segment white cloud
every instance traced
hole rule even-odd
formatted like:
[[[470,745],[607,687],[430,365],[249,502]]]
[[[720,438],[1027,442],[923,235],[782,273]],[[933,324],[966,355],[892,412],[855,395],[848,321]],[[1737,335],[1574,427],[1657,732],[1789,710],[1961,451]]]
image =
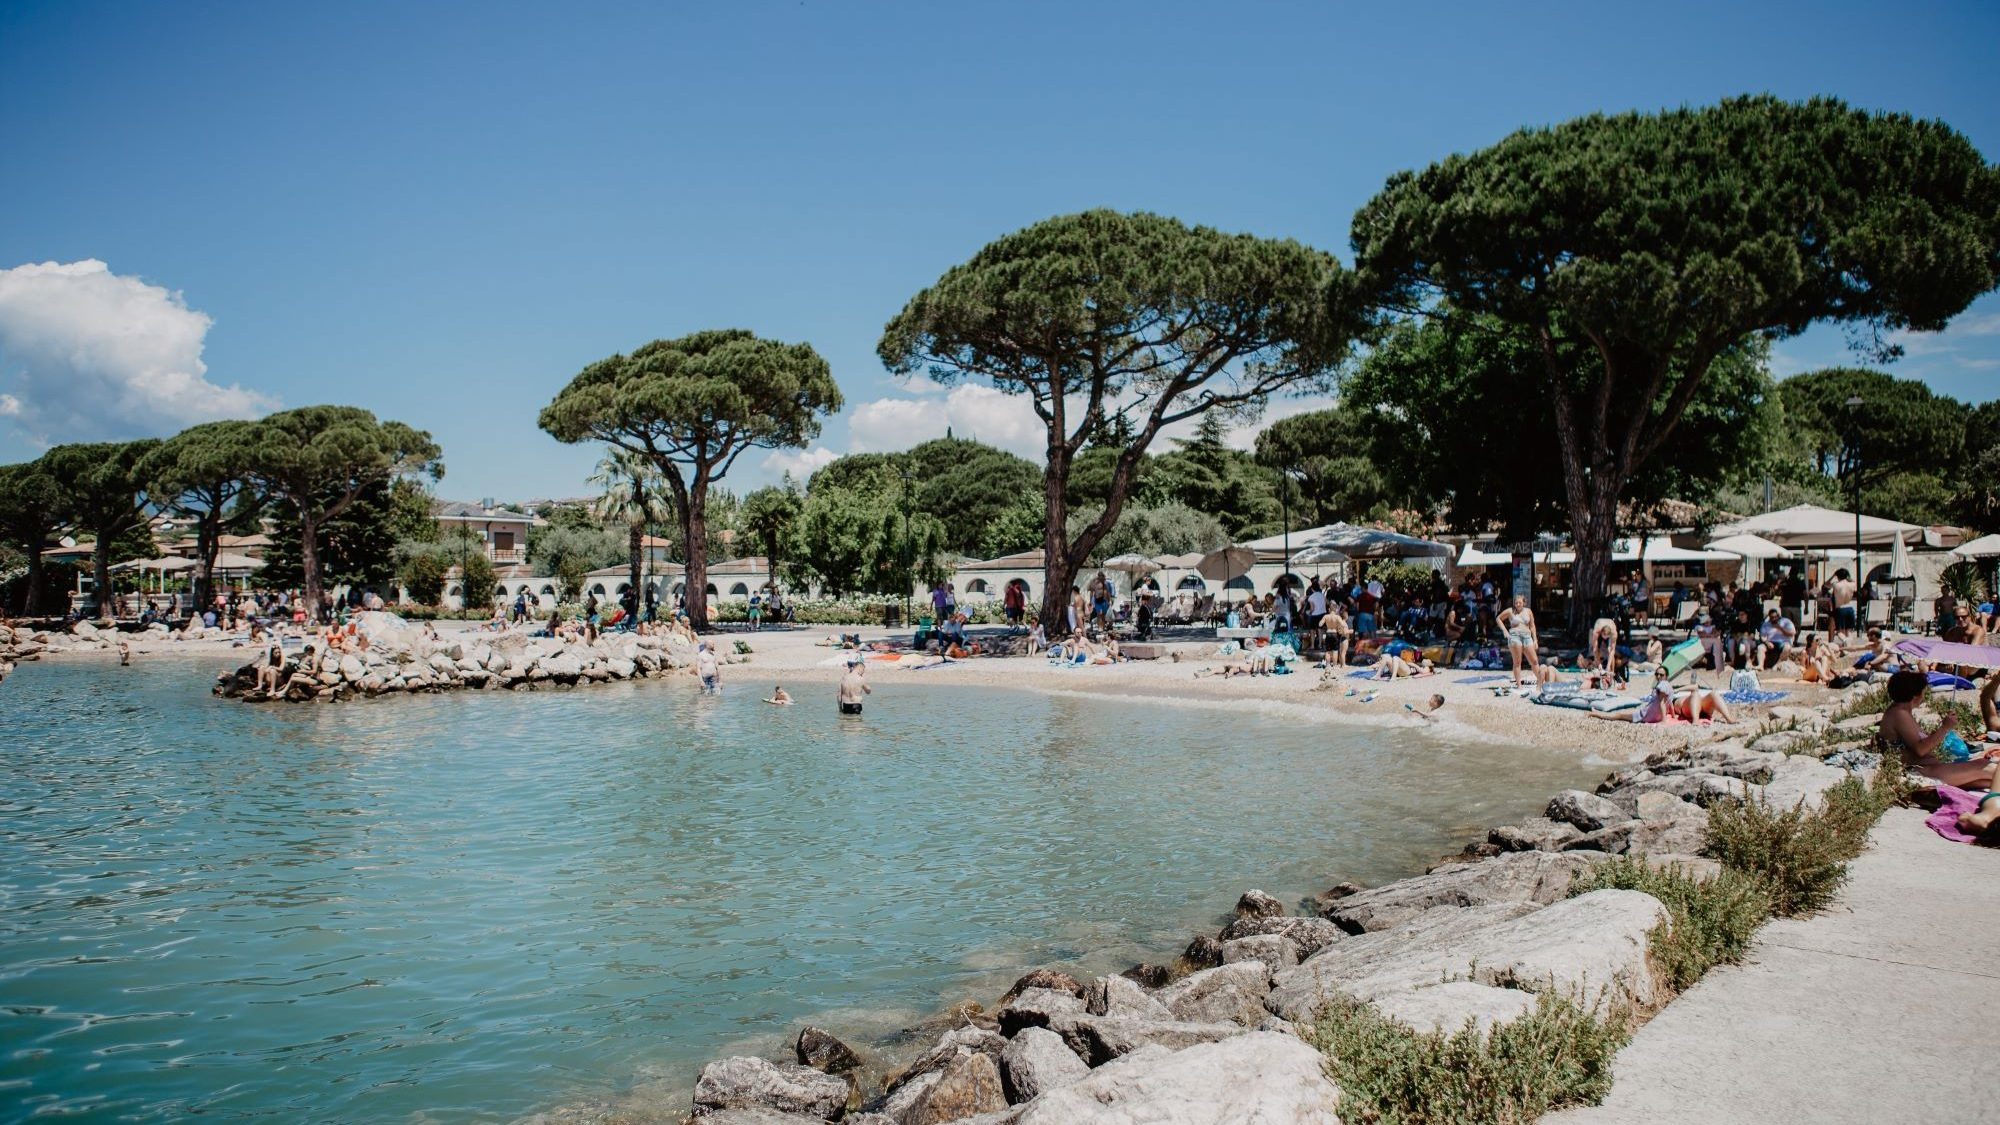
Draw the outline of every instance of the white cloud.
[[[1039,462],[1046,449],[1046,428],[1026,398],[979,385],[965,384],[954,388],[941,399],[882,398],[863,403],[850,414],[848,422],[851,449],[856,452],[900,451],[950,432],[960,438],[976,439]]]
[[[0,376],[16,392],[0,396],[0,411],[39,441],[109,438],[166,433],[194,422],[262,414],[276,405],[269,397],[237,385],[221,386],[208,380],[201,356],[211,317],[188,307],[180,293],[111,272],[104,262],[92,259],[69,263],[44,262],[0,270]]]
[[[837,459],[840,455],[824,446],[808,450],[777,450],[770,453],[761,461],[761,468],[774,477],[789,472],[802,483],[818,469]]]

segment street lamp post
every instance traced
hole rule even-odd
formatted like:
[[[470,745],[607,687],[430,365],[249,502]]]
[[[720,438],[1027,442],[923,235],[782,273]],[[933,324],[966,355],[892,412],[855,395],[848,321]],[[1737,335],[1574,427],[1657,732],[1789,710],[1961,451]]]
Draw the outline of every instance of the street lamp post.
[[[902,551],[904,567],[901,585],[903,589],[903,620],[906,627],[912,623],[911,612],[911,599],[914,582],[914,567],[913,546],[910,534],[910,496],[914,482],[914,474],[905,468],[900,474],[904,486],[900,505],[902,521]]]

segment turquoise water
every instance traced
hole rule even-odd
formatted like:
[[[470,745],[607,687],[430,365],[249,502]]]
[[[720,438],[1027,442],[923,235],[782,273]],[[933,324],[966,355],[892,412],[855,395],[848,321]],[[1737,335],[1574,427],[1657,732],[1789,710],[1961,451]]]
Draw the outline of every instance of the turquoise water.
[[[1597,774],[1572,756],[1307,721],[1292,708],[1255,712],[982,690],[883,677],[861,723],[834,717],[827,685],[798,685],[804,706],[768,708],[745,681],[717,701],[678,681],[623,684],[562,693],[462,693],[333,706],[260,708],[208,697],[214,665],[157,663],[126,669],[81,662],[25,665],[0,690],[0,1120],[164,1121],[187,1115],[351,1122],[497,1120],[643,1081],[686,1085],[700,1063],[731,1047],[766,1045],[807,1018],[864,1038],[969,995],[989,1000],[1020,966],[1053,961],[1108,968],[1174,951],[1251,885],[1291,898],[1343,879],[1382,880],[1411,872],[1484,825],[1530,813],[1553,791]]]

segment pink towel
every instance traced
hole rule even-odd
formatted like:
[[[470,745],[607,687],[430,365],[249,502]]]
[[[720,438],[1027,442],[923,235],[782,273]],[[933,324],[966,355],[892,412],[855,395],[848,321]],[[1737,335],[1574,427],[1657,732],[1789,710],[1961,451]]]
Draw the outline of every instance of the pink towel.
[[[1975,837],[1963,833],[1956,825],[1959,817],[1975,811],[1982,793],[1969,792],[1949,785],[1938,783],[1935,788],[1941,800],[1940,808],[1926,819],[1926,825],[1943,838],[1954,842],[1971,843],[1975,841]]]

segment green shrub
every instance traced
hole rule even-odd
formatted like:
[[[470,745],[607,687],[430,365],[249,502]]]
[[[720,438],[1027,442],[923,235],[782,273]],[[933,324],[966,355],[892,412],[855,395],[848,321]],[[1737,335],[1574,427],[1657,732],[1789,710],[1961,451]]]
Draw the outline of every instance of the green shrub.
[[[1756,930],[1772,913],[1772,897],[1762,880],[1728,868],[1712,879],[1695,878],[1678,867],[1660,870],[1635,857],[1619,857],[1576,874],[1569,891],[1570,896],[1606,889],[1640,890],[1661,901],[1668,909],[1672,920],[1651,933],[1650,943],[1654,961],[1675,992],[1685,991],[1715,965],[1740,962]]]
[[[1324,1054],[1327,1073],[1343,1090],[1339,1117],[1350,1125],[1515,1125],[1567,1106],[1597,1104],[1610,1089],[1612,1059],[1629,1037],[1625,1015],[1615,1011],[1600,1019],[1569,1000],[1543,993],[1531,1013],[1484,1034],[1470,1026],[1453,1034],[1417,1032],[1344,995],[1327,1004],[1315,1017],[1310,1042]]]
[[[1886,758],[1869,782],[1850,775],[1827,790],[1818,811],[1801,806],[1780,810],[1763,801],[1720,802],[1711,808],[1704,851],[1728,868],[1762,881],[1770,894],[1773,912],[1786,917],[1823,909],[1847,879],[1845,864],[1865,847],[1868,832],[1885,811],[1905,798],[1908,783],[1899,759]]]

